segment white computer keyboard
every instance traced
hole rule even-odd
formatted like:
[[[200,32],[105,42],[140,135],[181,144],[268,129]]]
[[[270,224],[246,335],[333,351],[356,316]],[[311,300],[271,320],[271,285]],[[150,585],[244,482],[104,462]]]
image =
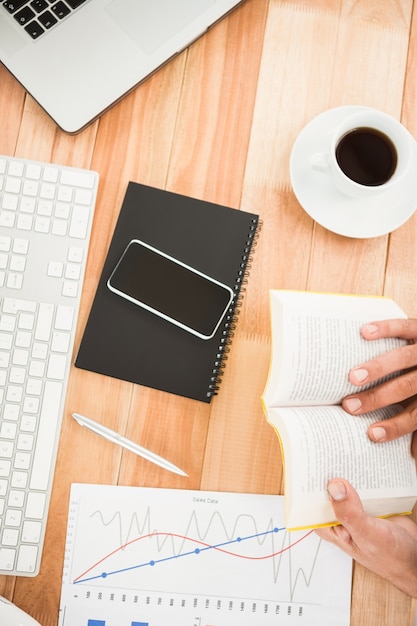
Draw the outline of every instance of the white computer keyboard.
[[[98,183],[98,175],[91,171],[26,160],[0,156],[0,574],[32,576],[39,572],[44,535],[69,372]]]

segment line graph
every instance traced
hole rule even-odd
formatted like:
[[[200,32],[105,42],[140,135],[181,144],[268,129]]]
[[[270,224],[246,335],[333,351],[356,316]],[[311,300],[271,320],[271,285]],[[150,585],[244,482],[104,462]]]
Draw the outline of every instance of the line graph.
[[[257,556],[250,556],[224,549],[236,543],[240,543],[271,534],[285,531],[285,528],[275,528],[274,529],[252,535],[245,537],[240,537],[213,545],[208,544],[202,541],[173,533],[153,533],[136,538],[123,545],[105,556],[74,580],[74,584],[89,582],[100,578],[104,578],[134,569],[145,567],[153,567],[157,564],[176,559],[201,554],[209,550],[217,550],[232,557],[251,560],[261,560],[270,559],[279,556],[284,552],[292,548],[311,534],[312,530],[296,540],[290,545],[276,552],[269,554]],[[154,559],[133,565],[122,570],[106,571],[90,576],[87,575],[97,567],[105,562],[112,556],[118,552],[126,549],[129,545],[153,537],[175,537],[200,546],[192,550],[183,552],[159,559]]]
[[[142,607],[140,618],[144,621],[144,613],[152,626],[160,625],[148,618],[157,614],[164,617],[160,623],[174,624],[175,609],[181,612],[181,626],[189,625],[184,619],[187,610],[208,612],[212,624],[217,624],[210,611],[230,620],[230,624],[245,624],[258,626],[285,610],[289,612],[283,624],[292,623],[295,611],[309,614],[310,624],[313,613],[321,614],[318,623],[324,626],[323,613],[340,613],[341,607],[349,615],[351,561],[331,546],[320,540],[314,532],[288,533],[283,525],[283,498],[278,496],[109,486],[73,485],[70,504],[63,584],[61,616],[65,614],[67,621],[60,621],[61,626],[77,626],[82,623],[79,615],[71,622],[69,617],[74,611],[85,610],[95,602],[106,609],[108,617],[118,602],[125,607]],[[231,620],[238,611],[239,622]],[[249,621],[241,621],[244,614]]]

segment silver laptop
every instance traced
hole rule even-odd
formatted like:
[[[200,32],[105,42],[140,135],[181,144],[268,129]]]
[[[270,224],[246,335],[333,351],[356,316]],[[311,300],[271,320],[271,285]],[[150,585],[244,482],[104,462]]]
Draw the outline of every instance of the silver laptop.
[[[0,0],[0,60],[33,97],[63,130],[70,133],[78,132],[167,61],[181,51],[243,0]]]

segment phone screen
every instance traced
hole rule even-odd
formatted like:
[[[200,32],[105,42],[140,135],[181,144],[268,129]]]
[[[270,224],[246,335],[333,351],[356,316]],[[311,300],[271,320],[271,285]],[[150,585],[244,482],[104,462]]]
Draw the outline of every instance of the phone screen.
[[[233,299],[232,289],[173,258],[138,240],[131,240],[111,276],[107,286],[113,291],[152,312],[200,337],[207,339],[213,336]]]

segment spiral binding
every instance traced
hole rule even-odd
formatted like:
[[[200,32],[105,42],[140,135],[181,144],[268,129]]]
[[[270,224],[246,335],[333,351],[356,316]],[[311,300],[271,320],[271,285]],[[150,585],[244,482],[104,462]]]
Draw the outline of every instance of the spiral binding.
[[[248,281],[248,276],[252,261],[252,251],[257,242],[262,226],[262,221],[258,218],[254,218],[249,231],[248,238],[244,248],[240,268],[234,286],[235,295],[225,317],[222,334],[207,393],[207,397],[210,398],[218,394],[219,389],[226,364],[227,356],[230,351],[230,345],[232,342],[237,323],[237,319],[240,312],[239,309],[242,305],[242,301],[246,290],[245,286]]]

